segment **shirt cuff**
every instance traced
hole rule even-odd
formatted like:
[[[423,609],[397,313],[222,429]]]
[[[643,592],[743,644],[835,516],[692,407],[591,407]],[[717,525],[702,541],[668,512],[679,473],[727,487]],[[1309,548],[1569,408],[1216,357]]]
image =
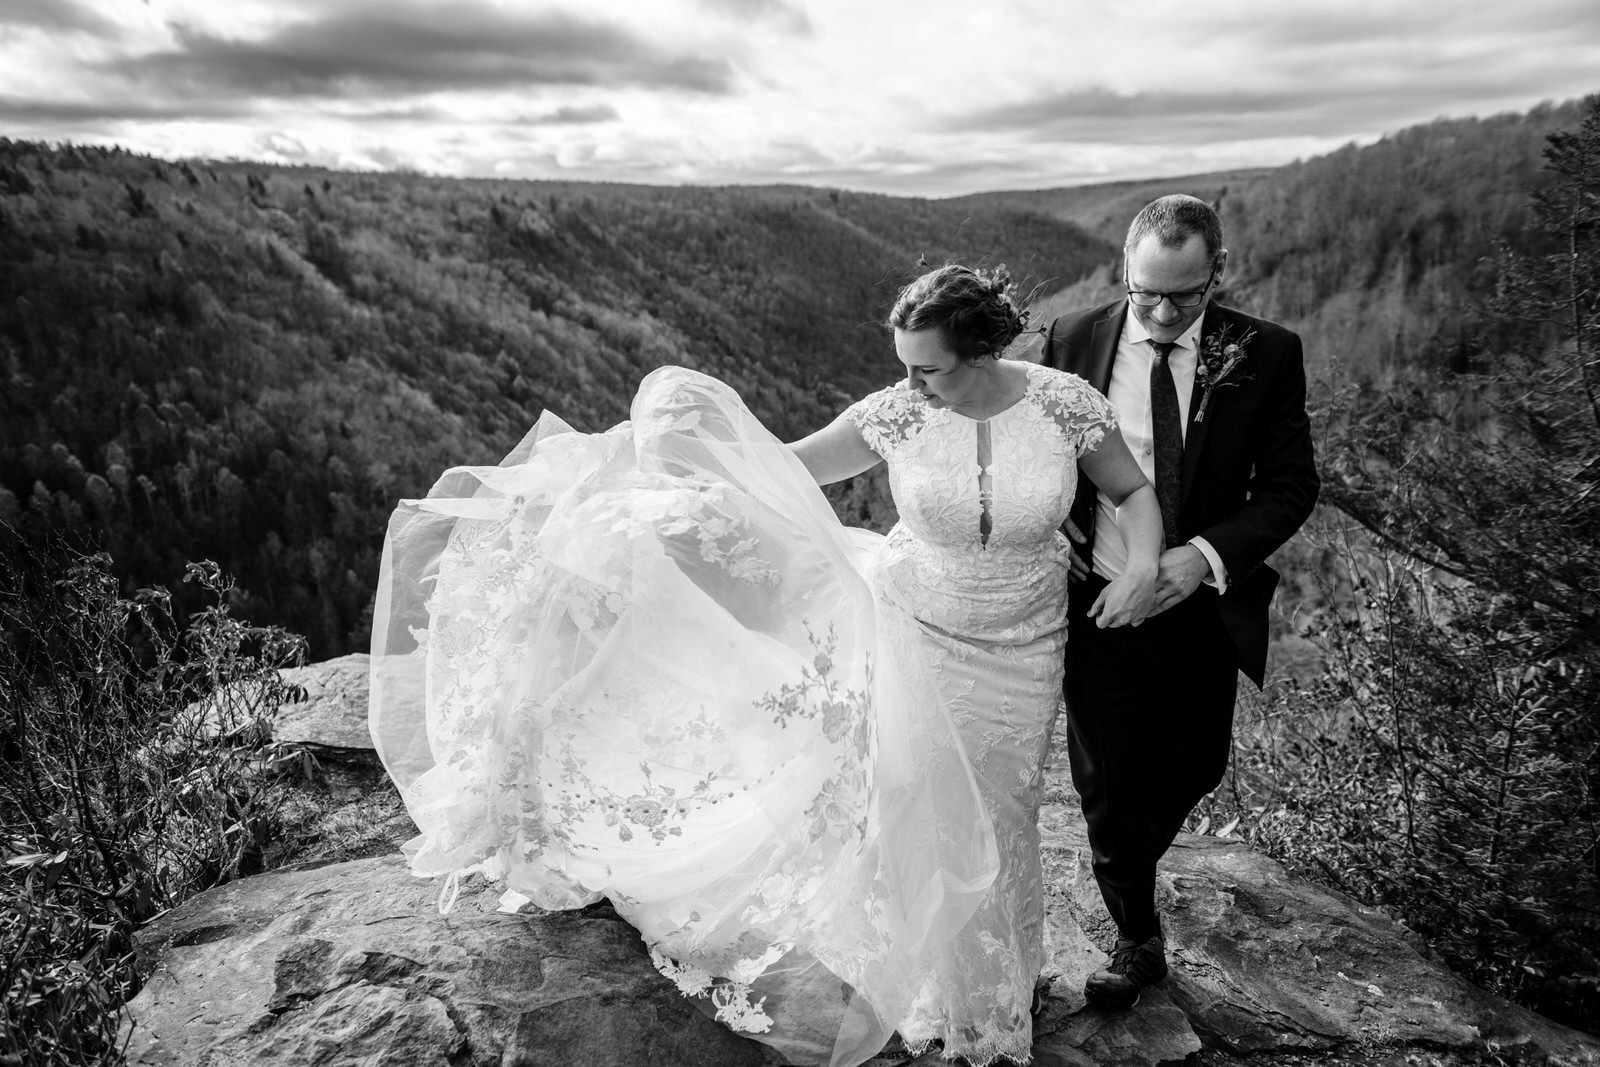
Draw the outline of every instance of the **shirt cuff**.
[[[1227,571],[1220,557],[1212,546],[1203,537],[1197,536],[1190,539],[1188,543],[1198,549],[1209,565],[1211,570],[1211,576],[1203,580],[1204,584],[1210,585],[1218,591],[1219,595],[1227,592]]]

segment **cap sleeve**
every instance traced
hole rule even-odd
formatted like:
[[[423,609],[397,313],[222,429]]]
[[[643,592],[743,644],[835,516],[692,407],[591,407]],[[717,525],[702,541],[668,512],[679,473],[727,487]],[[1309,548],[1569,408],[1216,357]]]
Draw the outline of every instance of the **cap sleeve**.
[[[902,383],[879,390],[859,400],[846,409],[845,415],[858,430],[870,448],[886,460],[921,428],[927,409],[926,402]]]
[[[1080,376],[1066,372],[1054,372],[1042,367],[1049,375],[1041,391],[1044,410],[1056,423],[1076,457],[1096,449],[1107,433],[1117,428],[1118,423],[1116,411],[1107,398]]]

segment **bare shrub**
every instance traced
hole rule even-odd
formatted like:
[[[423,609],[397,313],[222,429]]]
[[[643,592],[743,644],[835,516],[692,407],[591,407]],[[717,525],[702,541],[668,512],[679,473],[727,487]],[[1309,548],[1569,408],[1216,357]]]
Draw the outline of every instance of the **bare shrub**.
[[[302,641],[278,629],[249,626],[228,614],[229,583],[212,563],[191,564],[184,579],[201,584],[214,601],[179,632],[162,589],[122,596],[107,555],[83,553],[59,542],[41,548],[0,524],[0,767],[0,893],[0,1062],[20,1064],[119,1063],[120,1007],[136,990],[131,933],[148,918],[203,889],[256,870],[279,815],[275,780],[283,754],[267,742],[266,716],[289,697],[276,668],[300,662]]]

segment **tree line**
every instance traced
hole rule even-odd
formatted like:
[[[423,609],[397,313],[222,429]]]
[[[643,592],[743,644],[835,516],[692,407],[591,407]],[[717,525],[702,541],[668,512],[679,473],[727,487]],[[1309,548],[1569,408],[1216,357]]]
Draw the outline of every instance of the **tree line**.
[[[0,519],[32,531],[63,531],[110,552],[128,587],[174,583],[190,559],[214,559],[237,580],[232,606],[243,615],[306,635],[315,658],[363,647],[385,519],[399,498],[419,496],[448,464],[496,462],[546,408],[586,431],[624,420],[635,383],[651,368],[676,362],[726,379],[776,434],[797,438],[898,373],[881,320],[896,291],[925,261],[1006,261],[1026,277],[1077,276],[1108,252],[1074,225],[1011,208],[959,209],[931,201],[799,188],[717,189],[478,181],[154,159],[120,151],[0,140]]]

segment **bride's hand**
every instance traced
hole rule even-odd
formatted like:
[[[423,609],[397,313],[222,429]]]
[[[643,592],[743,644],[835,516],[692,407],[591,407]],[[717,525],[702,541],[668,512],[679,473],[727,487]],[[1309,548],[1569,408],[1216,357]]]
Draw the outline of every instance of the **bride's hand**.
[[[1126,571],[1113,580],[1104,588],[1091,606],[1088,613],[1100,628],[1110,628],[1130,625],[1135,627],[1153,613],[1158,584],[1159,571],[1154,568],[1140,568]]]

